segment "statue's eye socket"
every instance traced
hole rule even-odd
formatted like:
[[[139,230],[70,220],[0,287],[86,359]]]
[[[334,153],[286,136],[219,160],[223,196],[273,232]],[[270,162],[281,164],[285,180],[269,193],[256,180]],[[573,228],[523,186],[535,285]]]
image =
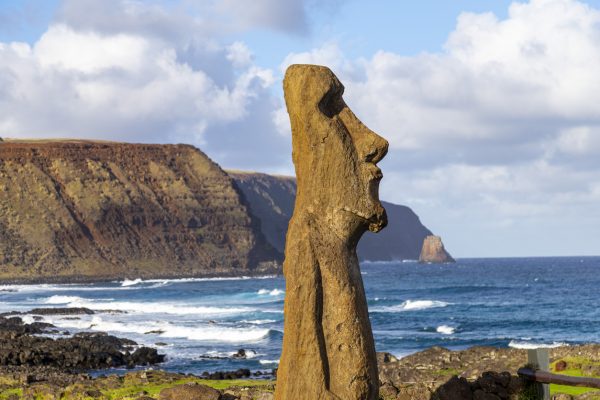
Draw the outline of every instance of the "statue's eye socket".
[[[337,90],[330,90],[322,99],[319,104],[319,108],[322,113],[328,117],[332,118],[340,113],[345,106],[345,104],[343,100],[341,91]]]

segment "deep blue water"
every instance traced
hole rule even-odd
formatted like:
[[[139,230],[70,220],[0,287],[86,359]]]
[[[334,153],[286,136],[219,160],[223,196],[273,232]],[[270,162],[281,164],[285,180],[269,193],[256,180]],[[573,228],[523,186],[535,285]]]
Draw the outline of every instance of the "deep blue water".
[[[525,347],[592,342],[600,342],[600,257],[567,257],[561,258],[522,258],[464,259],[455,264],[440,265],[409,262],[363,263],[362,268],[377,349],[401,356],[435,345],[456,349],[479,345]],[[141,344],[167,343],[161,349],[169,358],[163,369],[197,373],[208,370],[228,370],[241,368],[268,369],[276,367],[282,341],[284,281],[280,276],[259,279],[208,279],[130,281],[84,285],[20,285],[0,286],[0,312],[16,310],[23,311],[42,306],[82,306],[97,310],[97,314],[74,320],[57,316],[44,319],[70,332],[81,330],[98,330],[134,339]],[[252,357],[246,360],[223,359],[213,360],[202,359],[200,355],[229,356],[239,348],[247,349]],[[128,313],[119,314],[101,310],[120,310]]]

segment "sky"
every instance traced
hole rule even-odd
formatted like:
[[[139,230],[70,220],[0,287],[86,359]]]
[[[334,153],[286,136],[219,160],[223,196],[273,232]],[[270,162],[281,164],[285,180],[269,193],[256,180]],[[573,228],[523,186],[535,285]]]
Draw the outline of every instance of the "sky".
[[[0,137],[28,138],[69,137],[139,142],[195,144],[223,167],[292,175],[291,136],[281,85],[286,66],[295,63],[327,64],[346,86],[345,100],[363,122],[390,142],[390,152],[380,164],[384,174],[380,198],[411,207],[434,233],[441,235],[448,250],[456,257],[494,257],[600,255],[600,0],[475,1],[313,0],[0,0]]]

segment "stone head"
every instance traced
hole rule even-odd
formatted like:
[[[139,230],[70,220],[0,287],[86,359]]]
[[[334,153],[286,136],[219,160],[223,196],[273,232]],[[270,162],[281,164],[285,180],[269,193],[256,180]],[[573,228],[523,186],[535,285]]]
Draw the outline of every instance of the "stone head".
[[[366,127],[347,106],[342,97],[344,87],[329,68],[315,65],[292,65],[287,69],[284,81],[285,100],[292,127],[293,159],[296,170],[298,188],[296,206],[331,225],[332,230],[339,232],[349,232],[358,239],[366,229],[376,232],[384,228],[387,222],[385,211],[380,202],[378,192],[382,173],[376,164],[387,154],[388,142]]]

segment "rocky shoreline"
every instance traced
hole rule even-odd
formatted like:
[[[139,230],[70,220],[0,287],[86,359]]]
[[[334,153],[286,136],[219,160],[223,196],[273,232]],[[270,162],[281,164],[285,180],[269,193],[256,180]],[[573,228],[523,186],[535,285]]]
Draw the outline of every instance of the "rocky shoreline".
[[[100,332],[80,332],[72,335],[67,331],[57,329],[54,325],[42,322],[24,323],[20,316],[1,316],[0,322],[0,366],[7,367],[18,367],[22,366],[37,367],[50,366],[66,372],[77,372],[95,369],[142,366],[158,364],[164,361],[165,356],[158,353],[157,349],[141,346],[132,340],[116,337]],[[38,313],[49,313],[52,309],[38,309]],[[86,309],[76,309],[74,313],[84,313]],[[68,311],[59,309],[58,314]]]
[[[274,374],[247,370],[207,372],[199,376],[154,370],[166,358],[153,348],[142,347],[130,340],[96,332],[69,333],[43,322],[24,323],[17,312],[0,315],[0,400],[35,399],[134,399],[139,400],[160,399],[269,400],[273,397]],[[439,347],[434,347],[399,359],[388,353],[378,353],[380,399],[386,400],[521,400],[528,389],[527,383],[516,375],[517,370],[526,364],[527,350],[507,348],[475,347],[457,352]],[[558,347],[550,350],[553,371],[580,372],[582,376],[600,377],[600,344]],[[49,308],[36,310],[32,314],[79,315],[95,312],[84,308]],[[131,368],[145,366],[153,369],[91,377],[89,370],[105,370],[110,374],[110,368],[119,367]],[[600,399],[600,392],[588,392],[574,397],[566,394],[556,395],[555,399]],[[244,357],[245,351],[240,349],[231,357]]]

